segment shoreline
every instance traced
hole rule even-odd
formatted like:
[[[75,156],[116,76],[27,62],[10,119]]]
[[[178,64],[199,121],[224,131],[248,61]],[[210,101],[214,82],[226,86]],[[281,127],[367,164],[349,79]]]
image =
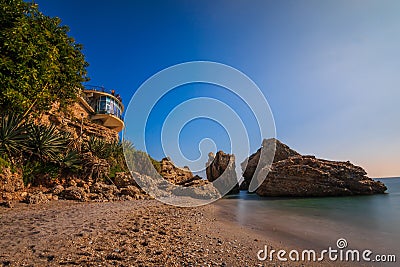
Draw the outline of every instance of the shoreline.
[[[275,249],[285,248],[283,238],[278,241],[252,229],[239,225],[223,214],[219,203],[195,208],[180,208],[168,206],[155,200],[146,200],[107,202],[79,202],[60,200],[38,205],[17,204],[14,209],[0,208],[0,262],[9,266],[21,266],[25,265],[38,266],[112,266],[116,265],[123,266],[305,266],[336,266],[328,262],[294,262],[258,261],[256,252],[266,245]]]
[[[287,253],[292,250],[296,250],[300,252],[309,249],[313,249],[317,252],[327,247],[315,246],[312,241],[302,239],[300,236],[286,228],[280,230],[275,228],[274,225],[279,223],[280,219],[278,218],[273,220],[274,224],[268,223],[269,230],[261,229],[257,225],[250,223],[241,224],[238,220],[237,215],[230,212],[232,210],[230,206],[225,203],[215,203],[216,215],[220,218],[219,221],[222,225],[230,226],[226,228],[236,231],[240,230],[243,238],[253,239],[258,240],[249,247],[252,254],[256,258],[257,252],[267,246],[269,251],[273,250],[278,251],[284,249]],[[258,265],[254,266],[335,266],[354,266],[371,266],[366,264],[358,262],[354,263],[346,262],[334,262],[325,260],[313,262],[314,261],[292,261],[288,260],[288,262],[278,261],[275,252],[274,257],[274,261],[264,260],[266,261],[258,261]],[[228,199],[222,199],[224,202]]]

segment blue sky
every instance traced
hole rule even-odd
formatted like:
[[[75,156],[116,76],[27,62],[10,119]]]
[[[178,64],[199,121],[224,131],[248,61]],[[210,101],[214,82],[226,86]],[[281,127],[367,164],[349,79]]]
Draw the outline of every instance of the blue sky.
[[[84,45],[84,52],[89,63],[90,84],[114,88],[120,93],[126,105],[139,86],[147,79],[162,69],[179,63],[196,60],[206,60],[224,63],[244,72],[259,86],[269,103],[275,119],[277,138],[302,153],[335,160],[349,160],[366,168],[370,176],[400,176],[400,123],[398,105],[400,98],[400,1],[371,1],[367,0],[333,1],[191,1],[62,1],[38,0],[39,8],[47,15],[60,17],[63,23],[71,27],[70,35]],[[158,132],[163,118],[180,101],[201,96],[212,96],[234,107],[248,125],[252,142],[250,148],[254,151],[259,143],[251,113],[241,101],[213,85],[187,85],[185,90],[178,88],[160,101],[148,126],[150,128],[148,152],[157,158],[161,157]],[[229,143],[223,128],[214,122],[199,119],[188,124],[183,130],[181,136],[181,149],[188,158],[195,158],[199,156],[198,144],[204,137],[213,139],[218,149],[229,150]]]

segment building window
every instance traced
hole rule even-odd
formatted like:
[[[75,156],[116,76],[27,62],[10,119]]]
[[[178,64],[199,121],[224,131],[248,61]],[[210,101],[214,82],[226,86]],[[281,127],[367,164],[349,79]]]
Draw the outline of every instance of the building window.
[[[121,118],[121,107],[118,102],[114,99],[110,97],[106,96],[100,96],[98,100],[97,107],[97,113],[106,114],[110,114],[115,116],[119,118]]]

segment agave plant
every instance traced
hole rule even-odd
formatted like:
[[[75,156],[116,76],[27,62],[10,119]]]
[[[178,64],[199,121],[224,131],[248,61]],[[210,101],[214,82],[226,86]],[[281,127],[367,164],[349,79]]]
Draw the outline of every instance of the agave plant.
[[[38,159],[42,162],[47,161],[57,161],[62,153],[65,152],[68,141],[65,135],[57,131],[55,125],[49,126],[31,124],[28,128],[27,132],[28,134],[28,150],[30,154]]]
[[[27,132],[26,134],[27,127],[22,117],[18,115],[11,114],[7,115],[1,116],[0,123],[0,154],[8,156],[10,159],[15,156],[21,153],[27,146],[26,142],[27,136]]]
[[[68,171],[75,172],[82,169],[82,161],[80,155],[77,151],[72,151],[69,151],[62,156],[60,157],[59,162],[61,166],[64,171]]]
[[[118,158],[122,156],[123,158],[123,147],[122,143],[116,140],[110,143],[109,142],[109,147],[111,154],[114,158]]]
[[[112,149],[109,143],[108,143],[104,140],[93,136],[89,136],[91,137],[85,142],[84,146],[84,150],[88,152],[90,152],[95,156],[101,159],[106,159],[110,157],[112,153]]]

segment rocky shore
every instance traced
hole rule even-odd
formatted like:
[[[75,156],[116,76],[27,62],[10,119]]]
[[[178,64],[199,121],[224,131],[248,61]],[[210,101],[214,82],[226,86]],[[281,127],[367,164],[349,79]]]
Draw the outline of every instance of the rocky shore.
[[[117,174],[112,184],[107,184],[103,182],[86,181],[82,179],[72,178],[63,185],[59,184],[52,187],[24,187],[21,179],[17,179],[14,176],[4,176],[4,171],[0,180],[2,192],[0,196],[0,205],[11,208],[19,202],[23,202],[29,204],[41,204],[46,203],[52,200],[73,200],[81,202],[87,201],[96,202],[104,202],[124,200],[129,200],[152,199],[135,183],[134,176],[141,176],[137,173],[130,174],[122,172]],[[9,177],[9,179],[4,178]]]
[[[138,186],[137,181],[140,181],[150,188],[169,189],[174,196],[187,196],[187,192],[177,188],[189,189],[190,197],[210,199],[219,195],[218,186],[213,187],[211,182],[218,185],[218,179],[224,175],[236,180],[234,156],[220,151],[215,155],[211,155],[207,164],[207,180],[194,176],[187,167],[177,168],[169,158],[163,159],[159,164],[162,183],[155,183],[147,176],[134,172],[121,172],[111,179],[105,180],[71,178],[58,184],[46,187],[25,187],[19,172],[12,172],[10,168],[3,168],[0,179],[0,262],[5,266],[185,266],[297,266],[292,263],[274,262],[260,262],[257,258],[257,252],[266,245],[271,248],[285,248],[285,232],[279,241],[230,221],[234,215],[227,217],[221,216],[220,207],[216,204],[193,208],[179,208],[166,205],[153,199]],[[244,181],[239,188],[246,190],[254,177],[266,179],[255,192],[262,196],[332,196],[383,193],[386,189],[384,185],[367,177],[363,169],[348,162],[334,162],[301,155],[275,139],[263,141],[263,147],[247,159],[247,165],[242,164]],[[276,142],[276,153],[272,166],[267,169],[262,167],[263,160],[260,156],[262,149],[269,149],[270,142]],[[328,262],[320,263],[297,263],[298,266],[329,266]],[[238,192],[239,186],[235,185],[230,193]],[[203,190],[208,185],[209,190]]]

